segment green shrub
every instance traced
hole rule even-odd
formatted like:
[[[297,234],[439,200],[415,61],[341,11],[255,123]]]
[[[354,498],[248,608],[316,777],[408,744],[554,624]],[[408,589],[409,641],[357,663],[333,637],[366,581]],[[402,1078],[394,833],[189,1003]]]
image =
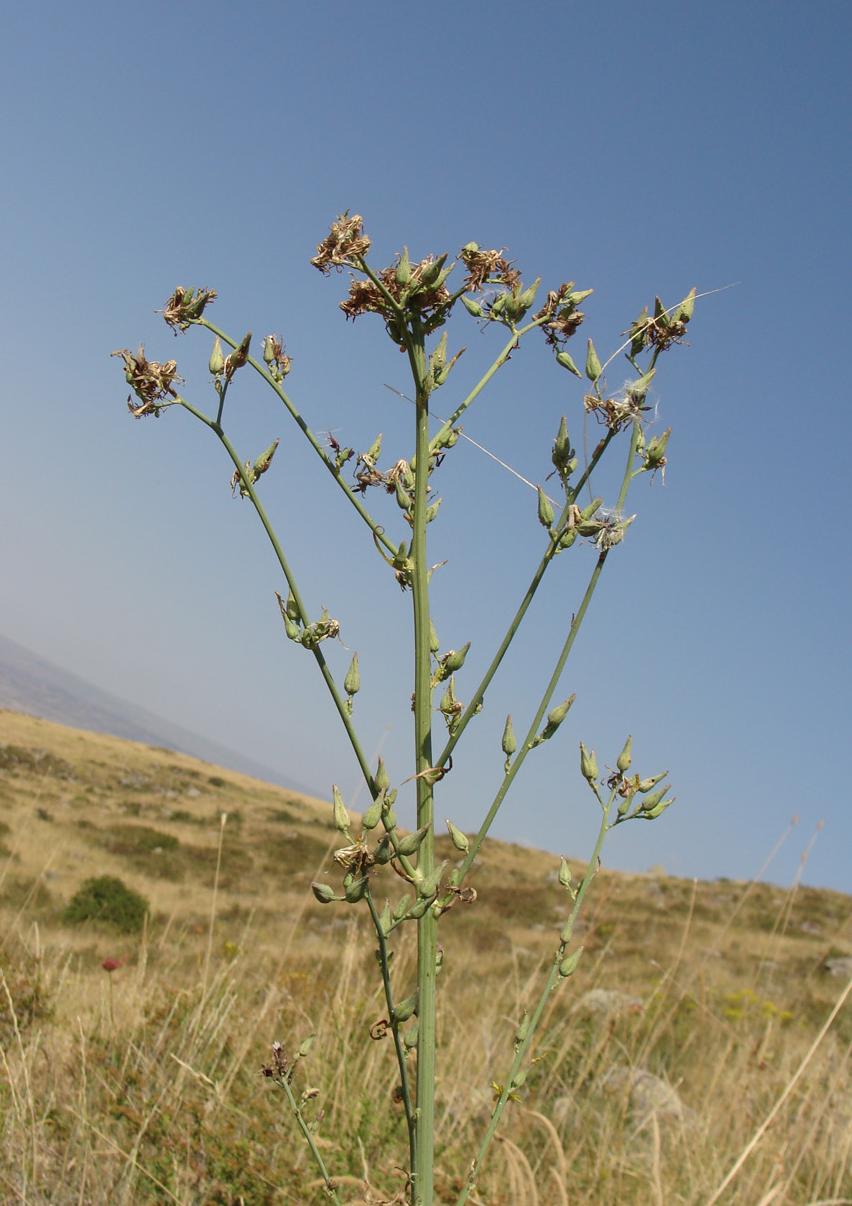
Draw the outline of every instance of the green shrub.
[[[142,929],[150,905],[142,895],[127,887],[121,879],[111,876],[99,876],[85,881],[66,907],[63,917],[66,923],[79,924],[88,921],[98,921],[109,925],[125,933],[134,933]]]

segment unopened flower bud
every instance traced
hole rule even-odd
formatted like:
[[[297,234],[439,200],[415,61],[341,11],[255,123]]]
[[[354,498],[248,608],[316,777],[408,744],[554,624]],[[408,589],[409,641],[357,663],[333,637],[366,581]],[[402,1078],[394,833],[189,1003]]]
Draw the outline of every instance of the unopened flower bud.
[[[377,796],[363,815],[362,820],[363,829],[368,831],[374,829],[381,818],[382,812],[383,801],[381,796]]]
[[[549,528],[553,524],[554,512],[552,504],[540,486],[538,488],[538,517],[539,521],[545,528]]]
[[[594,383],[600,377],[602,369],[593,341],[589,338],[587,344],[587,355],[585,367],[585,372],[588,379]]]
[[[433,654],[438,652],[440,647],[440,643],[437,632],[432,621],[430,619],[430,640],[429,642],[430,650]]]
[[[448,651],[443,660],[443,666],[446,672],[454,672],[462,668],[471,645],[469,640],[461,649]]]
[[[580,746],[581,772],[582,776],[591,784],[595,782],[599,775],[598,765],[594,751],[589,751],[581,741]]]
[[[409,856],[416,853],[429,830],[429,826],[424,826],[411,833],[410,833],[401,838],[397,844],[397,850],[399,854]]]
[[[566,978],[573,974],[576,969],[581,957],[584,948],[580,946],[577,950],[563,958],[559,966],[559,973],[560,977]]]
[[[366,876],[357,876],[350,874],[344,879],[344,895],[347,902],[353,904],[358,903],[365,895],[368,884],[368,880]]]
[[[412,902],[412,897],[409,895],[404,895],[399,901],[393,910],[392,915],[394,921],[399,922],[406,914]]]
[[[367,452],[363,454],[365,459],[374,464],[378,461],[381,452],[383,435],[379,433],[371,445]]]
[[[262,353],[263,361],[268,365],[274,363],[280,346],[277,339],[274,335],[269,335],[264,338]]]
[[[347,833],[350,827],[350,820],[348,812],[345,807],[342,796],[337,785],[333,785],[333,818],[335,826],[341,833]]]
[[[668,771],[664,771],[654,776],[640,780],[637,787],[638,792],[642,794],[646,794],[650,791],[667,776]]]
[[[446,823],[452,843],[456,849],[463,853],[468,853],[470,844],[467,835],[460,830],[448,819]]]
[[[619,772],[624,773],[629,769],[632,759],[632,736],[628,736],[624,746],[617,760],[617,768]]]
[[[314,881],[311,885],[312,892],[319,903],[324,904],[331,903],[336,899],[336,895],[331,887],[325,884]]]
[[[583,376],[580,372],[569,353],[565,351],[559,351],[556,356],[556,360],[559,365],[578,377]]]
[[[646,467],[652,470],[664,466],[666,461],[666,450],[672,428],[668,427],[662,434],[651,439],[648,443],[645,450],[645,459]]]
[[[221,342],[217,335],[210,356],[208,365],[210,373],[215,376],[219,376],[224,370],[224,366],[225,362]]]
[[[650,812],[658,806],[661,802],[670,788],[671,784],[665,784],[662,788],[651,794],[646,794],[640,805],[642,812]]]
[[[383,758],[379,756],[378,760],[376,773],[374,779],[376,787],[379,791],[386,791],[390,785],[389,776]]]
[[[502,736],[501,747],[504,754],[509,758],[514,754],[517,748],[517,743],[513,727],[512,717],[508,714],[505,724]]]
[[[483,311],[482,307],[479,303],[463,294],[461,300],[468,313],[475,318],[479,318],[483,317]]]
[[[404,247],[396,266],[395,271],[395,279],[397,284],[401,286],[408,284],[411,278],[411,269],[408,248]]]
[[[681,304],[675,315],[676,320],[686,323],[690,321],[693,316],[696,297],[696,290],[694,286]]]
[[[570,867],[566,859],[563,856],[560,860],[560,866],[558,874],[558,881],[562,887],[568,889],[571,887],[572,875]]]
[[[360,690],[361,680],[358,653],[356,652],[353,656],[344,680],[344,689],[347,695],[353,696]]]
[[[399,1023],[407,1021],[416,1011],[418,998],[416,993],[410,996],[396,1005],[394,1011],[395,1021]]]

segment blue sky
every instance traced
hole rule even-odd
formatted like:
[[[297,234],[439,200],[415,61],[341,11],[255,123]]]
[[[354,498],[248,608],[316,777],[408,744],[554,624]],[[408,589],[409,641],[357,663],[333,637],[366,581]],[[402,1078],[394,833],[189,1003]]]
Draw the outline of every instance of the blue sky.
[[[364,215],[379,266],[408,244],[415,255],[456,250],[468,240],[507,248],[526,276],[596,288],[574,350],[581,359],[587,334],[608,354],[643,303],[736,284],[698,304],[688,343],[663,357],[655,384],[656,430],[673,426],[666,484],[637,479],[628,506],[639,517],[608,566],[560,693],[579,697],[559,736],[530,757],[495,832],[582,857],[595,821],[576,769],[580,738],[611,764],[629,731],[642,773],[669,767],[679,803],[656,824],[627,826],[611,836],[608,864],[638,870],[657,864],[678,875],[748,877],[796,815],[801,819],[768,873],[788,883],[819,820],[826,821],[805,868],[806,881],[848,889],[852,827],[842,752],[849,748],[849,389],[845,359],[850,199],[848,50],[852,12],[846,3],[694,3],[666,8],[610,3],[515,6],[487,5],[109,3],[7,5],[0,67],[2,179],[0,344],[3,348],[0,631],[103,686],[276,766],[323,792],[336,780],[351,799],[358,775],[311,659],[284,640],[272,593],[281,583],[247,504],[231,500],[222,449],[183,413],[134,424],[113,349],[144,342],[152,358],[177,357],[193,401],[210,402],[204,334],[173,338],[154,313],[178,282],[216,287],[215,320],[234,333],[281,331],[294,360],[290,391],[313,427],[363,449],[383,430],[387,461],[411,453],[412,413],[384,384],[408,390],[404,364],[375,319],[347,324],[337,309],[346,278],[323,279],[307,262],[332,218],[346,206]],[[410,774],[410,605],[375,554],[370,540],[271,395],[240,377],[229,401],[230,433],[246,457],[283,441],[262,490],[312,609],[328,606],[361,659],[364,684],[356,712],[367,748],[383,750],[395,781]],[[470,694],[542,551],[533,494],[469,445],[459,444],[440,473],[444,508],[429,533],[435,560],[449,560],[435,580],[435,618],[444,648],[474,642],[458,691]],[[532,711],[594,560],[594,549],[579,546],[557,561],[514,652],[445,781],[437,813],[471,829],[499,785],[501,724],[510,709],[519,729]],[[543,480],[560,414],[582,439],[582,387],[531,340],[469,413],[465,430],[534,481]],[[496,335],[461,319],[450,340],[469,349],[434,406],[449,409],[497,353]],[[400,519],[373,499],[389,528]],[[341,674],[350,654],[330,651]]]

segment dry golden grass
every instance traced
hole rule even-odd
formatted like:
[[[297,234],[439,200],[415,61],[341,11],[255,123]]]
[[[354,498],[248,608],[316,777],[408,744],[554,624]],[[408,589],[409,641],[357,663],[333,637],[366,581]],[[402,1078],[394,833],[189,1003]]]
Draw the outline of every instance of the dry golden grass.
[[[0,711],[0,915],[0,1045],[2,1049],[0,1179],[2,1201],[33,1203],[310,1203],[324,1199],[275,1087],[258,1074],[273,1038],[292,1046],[316,1030],[317,1044],[298,1074],[300,1087],[319,1088],[320,1142],[347,1202],[383,1202],[399,1190],[404,1148],[390,1041],[371,1041],[367,1029],[384,1012],[369,936],[359,910],[317,906],[307,888],[336,845],[327,806],[183,756]],[[828,955],[850,953],[850,899],[837,893],[606,873],[596,881],[582,927],[585,952],[578,974],[552,999],[521,1101],[511,1105],[475,1201],[492,1204],[709,1203],[754,1135],[758,1139],[718,1201],[746,1204],[851,1202],[852,1115],[849,1060],[852,1020],[847,1000],[764,1132],[759,1130],[800,1068],[846,985],[824,969]],[[442,931],[447,955],[441,977],[438,1198],[452,1203],[489,1112],[492,1080],[501,1081],[510,1063],[513,1031],[554,949],[564,895],[554,882],[552,855],[492,842],[477,877],[478,903],[451,912]],[[65,926],[62,911],[83,878],[115,874],[152,901],[153,913],[143,935],[125,937],[100,926]],[[608,1016],[590,1014],[582,999],[593,989],[619,990],[640,1000]],[[407,933],[396,946],[393,971],[401,984],[413,979],[413,950]],[[100,967],[105,957],[122,961],[111,975]],[[212,893],[221,838],[219,889]]]

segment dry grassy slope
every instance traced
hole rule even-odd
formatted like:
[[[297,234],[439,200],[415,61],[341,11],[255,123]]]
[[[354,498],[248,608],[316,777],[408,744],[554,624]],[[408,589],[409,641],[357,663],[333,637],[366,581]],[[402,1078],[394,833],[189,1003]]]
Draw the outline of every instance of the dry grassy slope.
[[[307,911],[314,928],[341,918],[338,911],[316,907],[306,890],[312,878],[335,879],[331,852],[339,845],[326,803],[166,750],[66,727],[0,709],[0,853],[6,856],[0,871],[0,904],[37,915],[49,928],[84,877],[114,873],[149,898],[156,921],[172,925],[207,926],[222,812],[227,814],[220,872],[219,917],[268,923],[296,908]],[[601,951],[626,980],[646,979],[679,942],[685,921],[690,920],[690,949],[724,966],[733,985],[757,958],[801,972],[818,968],[830,952],[848,952],[849,898],[834,892],[801,887],[794,898],[780,888],[758,884],[742,900],[746,886],[729,880],[694,884],[661,875],[633,875],[604,871],[596,882],[582,928],[587,951]],[[477,951],[536,953],[550,949],[566,901],[554,880],[554,855],[492,840],[473,881],[480,892],[476,906],[460,906],[447,922],[447,938],[474,939]],[[401,886],[387,874],[388,893],[398,895]]]
[[[338,884],[331,854],[338,844],[328,805],[176,753],[72,729],[0,709],[0,963],[18,1008],[23,1036],[17,1053],[0,999],[0,1038],[12,1064],[10,1109],[37,1086],[38,1127],[22,1104],[0,1148],[0,1180],[29,1202],[112,1201],[132,1182],[137,1201],[160,1200],[150,1173],[186,1202],[308,1202],[304,1158],[268,1094],[258,1097],[257,1064],[270,1037],[319,1030],[314,1071],[354,1179],[367,1161],[378,1185],[393,1190],[400,1133],[383,1122],[395,1075],[389,1049],[363,1039],[369,1023],[382,1013],[362,910],[315,904],[308,885],[316,877]],[[850,898],[839,893],[719,881],[704,883],[602,871],[594,884],[578,933],[586,950],[577,976],[551,1000],[524,1099],[509,1124],[515,1146],[499,1148],[482,1202],[566,1201],[595,1203],[704,1201],[796,1068],[844,985],[824,967],[828,958],[850,953]],[[553,855],[495,841],[488,843],[474,879],[480,898],[442,921],[442,1175],[448,1201],[487,1115],[489,1081],[504,1072],[515,1025],[553,951],[566,906]],[[844,1188],[851,1139],[836,1105],[847,1090],[852,1009],[839,1017],[782,1118],[727,1202],[754,1203],[783,1183],[775,1205],[836,1197]],[[673,1084],[702,1120],[702,1131],[680,1130],[650,1165],[625,1096],[603,1107],[596,1088],[626,1068],[648,1069]],[[150,931],[140,938],[62,924],[62,909],[83,879],[94,874],[117,874],[153,904]],[[645,1006],[597,1029],[577,1020],[576,1003],[591,988],[618,989],[640,997]],[[80,1131],[39,1072],[47,1053],[90,1112],[97,1130]],[[395,974],[402,987],[414,975],[410,926],[396,943]],[[127,1159],[141,1118],[145,1128],[140,1171]],[[403,885],[387,870],[375,893],[398,899]],[[217,901],[212,894],[222,813],[226,813]],[[202,1080],[174,1079],[175,1058],[198,1071]],[[99,965],[107,955],[126,965],[109,981]],[[49,1009],[39,1012],[39,983],[50,981]],[[96,1078],[80,1063],[86,1051],[99,1062]],[[562,1187],[536,1198],[536,1183]],[[101,1189],[85,1179],[93,1160]]]

